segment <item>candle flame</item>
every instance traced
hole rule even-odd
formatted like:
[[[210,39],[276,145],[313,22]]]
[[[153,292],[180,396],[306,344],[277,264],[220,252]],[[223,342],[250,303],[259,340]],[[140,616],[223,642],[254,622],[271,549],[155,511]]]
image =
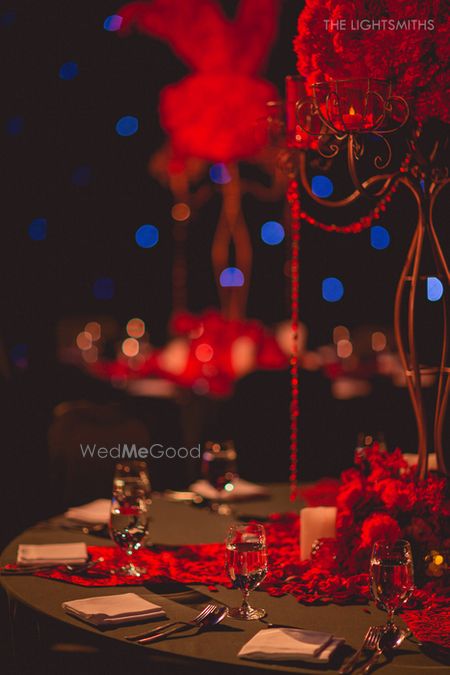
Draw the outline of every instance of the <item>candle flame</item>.
[[[349,109],[349,115],[355,115],[356,113],[356,112],[353,106],[351,105]]]

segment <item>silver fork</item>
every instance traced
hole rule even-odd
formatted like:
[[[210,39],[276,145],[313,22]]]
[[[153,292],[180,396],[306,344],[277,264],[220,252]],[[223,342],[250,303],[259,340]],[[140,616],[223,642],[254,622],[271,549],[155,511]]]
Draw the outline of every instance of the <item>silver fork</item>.
[[[167,624],[163,624],[156,627],[143,633],[125,636],[128,641],[136,641],[150,636],[159,632],[179,625],[196,627],[208,616],[216,609],[217,605],[213,604],[208,604],[191,622],[175,621]]]
[[[374,651],[376,650],[383,632],[384,628],[383,626],[371,626],[368,630],[361,646],[353,656],[342,665],[339,671],[339,675],[344,675],[351,672],[355,666],[361,655],[365,650],[370,651]]]

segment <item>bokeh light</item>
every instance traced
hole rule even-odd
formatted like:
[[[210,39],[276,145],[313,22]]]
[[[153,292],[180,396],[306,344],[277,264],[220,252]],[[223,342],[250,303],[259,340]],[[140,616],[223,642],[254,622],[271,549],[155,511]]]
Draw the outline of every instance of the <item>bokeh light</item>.
[[[21,116],[15,116],[10,118],[6,122],[5,129],[7,134],[11,136],[16,136],[20,135],[23,131],[24,127],[24,118]]]
[[[140,338],[144,336],[145,330],[145,322],[141,319],[136,317],[129,320],[127,324],[126,329],[128,336],[135,338]]]
[[[390,235],[387,229],[382,226],[375,225],[370,228],[370,238],[371,246],[377,250],[381,250],[385,249],[389,246],[390,242]]]
[[[435,302],[441,299],[444,291],[443,285],[439,278],[435,277],[427,277],[427,299],[432,302]]]
[[[198,360],[203,363],[206,363],[212,359],[214,354],[214,351],[210,344],[202,343],[196,347],[195,351],[195,355]]]
[[[137,117],[129,115],[120,118],[117,122],[115,126],[116,131],[118,135],[125,137],[131,136],[135,134],[138,130],[139,126],[139,121]]]
[[[30,223],[28,227],[28,234],[30,238],[34,241],[41,241],[46,239],[47,233],[47,220],[44,218],[37,218]]]
[[[322,298],[328,302],[336,302],[342,299],[344,292],[344,287],[342,282],[338,278],[332,277],[327,277],[322,282]]]
[[[137,339],[130,337],[124,340],[122,344],[122,351],[125,356],[132,358],[136,356],[139,352],[139,343]]]
[[[229,172],[225,164],[221,163],[217,163],[212,165],[209,170],[209,174],[212,182],[219,184],[226,184],[231,181],[231,177]]]
[[[10,351],[11,360],[14,365],[19,368],[23,369],[28,366],[28,344],[20,343],[13,346]]]
[[[190,207],[186,204],[181,202],[174,205],[171,210],[171,215],[174,220],[179,221],[184,221],[190,218],[191,212]]]
[[[65,62],[67,63],[62,64],[59,70],[59,75],[60,79],[68,81],[72,80],[78,76],[79,72],[78,63],[71,61]]]
[[[0,14],[0,26],[3,27],[7,28],[13,25],[16,19],[16,12],[13,10],[8,10]]]
[[[387,344],[387,339],[384,333],[380,331],[377,331],[372,334],[371,339],[371,344],[373,351],[380,352],[386,348]]]
[[[338,340],[336,347],[337,351],[337,357],[344,359],[350,357],[353,351],[353,347],[352,342],[346,339]]]
[[[342,325],[337,325],[333,330],[333,340],[334,344],[336,344],[341,340],[349,340],[350,338],[350,333],[347,327]]]
[[[118,31],[121,27],[123,20],[122,16],[114,14],[107,17],[104,22],[103,26],[105,30],[111,32]]]
[[[115,289],[114,283],[112,279],[108,277],[102,277],[94,281],[93,288],[93,293],[95,298],[99,300],[109,300],[114,297]]]
[[[87,363],[95,363],[98,359],[98,349],[95,345],[90,348],[90,349],[83,351],[82,352],[82,356],[83,360]]]
[[[320,198],[326,198],[332,195],[334,188],[333,182],[327,176],[321,175],[317,175],[312,178],[311,184],[311,188],[314,195]]]
[[[91,349],[93,340],[92,341],[92,336],[90,332],[86,331],[81,331],[76,338],[76,342],[77,346],[80,350],[85,351]]]
[[[73,184],[80,187],[84,187],[88,185],[91,181],[92,177],[92,171],[91,167],[87,166],[80,166],[73,171],[72,175],[71,180]]]
[[[92,341],[98,341],[101,337],[101,325],[99,322],[93,321],[92,322],[88,322],[85,326],[84,330],[90,334],[92,338]]]
[[[198,395],[205,395],[209,392],[210,388],[208,381],[204,378],[199,378],[193,383],[192,388],[193,392]]]
[[[135,236],[135,240],[139,247],[146,249],[152,248],[158,243],[159,239],[159,231],[157,227],[150,224],[146,224],[139,227],[136,231]]]
[[[244,275],[240,269],[235,267],[228,267],[221,272],[219,282],[222,287],[240,287],[244,285],[245,280]]]
[[[282,224],[276,221],[267,221],[262,225],[261,230],[261,238],[263,241],[265,243],[272,246],[280,244],[283,240],[285,236],[285,232]]]

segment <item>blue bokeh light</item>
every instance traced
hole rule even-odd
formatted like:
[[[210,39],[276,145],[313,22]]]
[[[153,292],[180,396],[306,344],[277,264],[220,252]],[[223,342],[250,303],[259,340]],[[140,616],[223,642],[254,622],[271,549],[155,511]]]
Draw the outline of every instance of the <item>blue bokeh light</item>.
[[[28,344],[20,343],[15,345],[11,348],[10,353],[11,359],[14,365],[19,368],[26,368],[28,365]]]
[[[344,287],[342,282],[337,278],[333,277],[329,277],[322,280],[322,296],[325,301],[330,302],[336,302],[342,299],[344,292]]]
[[[221,163],[217,163],[210,166],[209,173],[211,181],[217,184],[226,184],[231,181],[231,177],[229,172],[225,164]]]
[[[228,267],[221,272],[219,282],[222,287],[242,287],[245,281],[243,272],[239,268],[233,267]]]
[[[320,198],[326,198],[332,195],[334,188],[333,182],[327,176],[321,175],[317,175],[312,178],[311,184],[311,188],[314,195]]]
[[[123,17],[119,15],[114,14],[107,17],[104,22],[103,26],[105,30],[111,32],[118,31],[121,26],[123,21]]]
[[[439,278],[435,277],[427,277],[427,299],[432,302],[436,302],[442,298],[444,290],[443,285]]]
[[[77,186],[84,187],[90,183],[92,179],[92,171],[91,167],[87,166],[80,166],[73,171],[71,179],[72,183]]]
[[[126,137],[134,135],[138,131],[139,127],[139,121],[137,117],[129,115],[127,115],[120,118],[117,122],[115,128],[118,135]]]
[[[276,221],[267,221],[262,225],[261,230],[261,238],[263,241],[265,243],[272,246],[280,244],[283,240],[285,236],[285,232],[282,224]]]
[[[158,243],[159,239],[159,231],[157,227],[150,224],[146,224],[141,226],[136,230],[135,237],[136,242],[141,248],[148,249],[154,247]]]
[[[390,235],[387,229],[382,226],[375,225],[371,227],[370,232],[370,241],[371,245],[374,249],[381,250],[386,249],[390,244]]]
[[[16,19],[16,12],[13,10],[8,10],[0,15],[0,26],[5,27],[9,27],[13,25]]]
[[[29,224],[28,229],[28,234],[30,238],[34,241],[42,241],[46,239],[47,233],[47,220],[44,218],[36,218]]]
[[[19,135],[23,132],[24,126],[24,118],[21,116],[15,116],[8,119],[5,126],[6,133],[11,136],[15,136]]]
[[[59,77],[63,80],[72,80],[79,75],[78,63],[72,61],[68,61],[61,66],[59,70]]]
[[[99,300],[109,300],[114,297],[115,289],[114,281],[108,277],[102,277],[95,280],[93,284],[93,293],[95,298]]]

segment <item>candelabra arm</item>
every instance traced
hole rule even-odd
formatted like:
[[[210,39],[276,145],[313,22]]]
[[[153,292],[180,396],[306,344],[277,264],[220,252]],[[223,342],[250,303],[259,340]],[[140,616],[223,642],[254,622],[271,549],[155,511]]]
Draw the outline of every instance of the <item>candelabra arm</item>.
[[[307,176],[307,160],[306,151],[302,150],[299,153],[299,175],[302,186],[305,191],[311,199],[320,205],[330,208],[338,208],[343,207],[355,202],[369,187],[382,182],[381,188],[376,192],[370,193],[372,197],[381,198],[388,192],[393,182],[399,178],[399,173],[382,174],[378,174],[371,177],[361,183],[362,191],[357,187],[354,192],[342,199],[333,201],[317,197],[313,192]]]
[[[448,348],[449,303],[448,294],[450,283],[450,275],[446,260],[433,224],[433,212],[436,201],[441,191],[450,184],[450,179],[446,179],[432,185],[429,207],[428,232],[433,255],[438,273],[446,285],[442,299],[443,321],[443,339],[440,363],[434,422],[434,441],[438,470],[444,474],[448,474],[446,466],[442,441],[445,417],[450,390],[450,377],[449,368],[446,368]]]
[[[427,457],[428,453],[427,444],[426,421],[421,388],[421,376],[415,341],[415,300],[420,271],[420,261],[425,231],[425,209],[420,187],[415,184],[410,176],[403,176],[398,180],[406,186],[415,198],[418,209],[418,218],[416,227],[401,274],[397,288],[395,299],[394,316],[394,329],[399,355],[406,377],[406,381],[416,420],[418,436],[419,478],[424,479],[427,473]],[[408,356],[401,327],[401,321],[402,299],[407,277],[410,277],[410,286],[408,300]]]

